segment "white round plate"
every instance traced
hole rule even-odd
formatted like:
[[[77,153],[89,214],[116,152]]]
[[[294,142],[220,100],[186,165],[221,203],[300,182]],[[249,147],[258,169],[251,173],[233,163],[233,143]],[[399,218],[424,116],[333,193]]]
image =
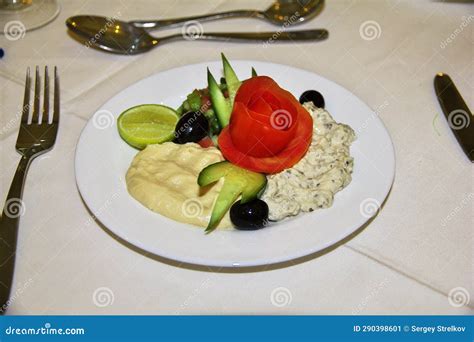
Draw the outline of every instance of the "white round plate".
[[[185,66],[158,73],[140,81],[120,92],[101,107],[88,122],[81,135],[77,146],[75,166],[77,184],[84,201],[95,216],[116,235],[145,251],[170,259],[193,264],[234,267],[252,266],[282,262],[318,252],[336,243],[354,232],[376,213],[388,194],[394,178],[395,158],[392,142],[383,124],[374,112],[352,93],[337,84],[311,72],[288,66],[254,61],[232,60],[232,64],[238,76],[242,79],[250,77],[252,65],[259,74],[272,77],[281,87],[290,91],[298,98],[303,91],[315,88],[324,95],[327,109],[337,121],[348,124],[356,131],[357,137],[351,148],[354,164],[353,180],[346,188],[337,194],[332,207],[300,215],[257,231],[219,230],[207,235],[200,228],[180,223],[148,210],[126,192],[125,174],[137,151],[123,142],[117,131],[116,119],[121,112],[132,106],[148,103],[158,103],[177,108],[191,90],[206,87],[206,66],[219,78],[222,73],[221,62],[211,62]]]

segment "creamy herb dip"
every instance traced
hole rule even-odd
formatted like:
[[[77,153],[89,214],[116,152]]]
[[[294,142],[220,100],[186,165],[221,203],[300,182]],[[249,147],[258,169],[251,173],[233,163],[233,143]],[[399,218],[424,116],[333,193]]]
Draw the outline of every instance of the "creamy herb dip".
[[[312,102],[308,102],[303,105],[313,117],[313,133],[312,142],[306,155],[294,166],[279,173],[267,176],[268,182],[262,198],[269,206],[269,219],[275,221],[281,220],[287,217],[296,215],[302,212],[309,212],[321,208],[327,208],[332,205],[335,193],[341,190],[351,182],[351,175],[353,167],[353,159],[350,155],[350,145],[356,138],[353,129],[347,125],[336,122],[326,110],[315,107]]]

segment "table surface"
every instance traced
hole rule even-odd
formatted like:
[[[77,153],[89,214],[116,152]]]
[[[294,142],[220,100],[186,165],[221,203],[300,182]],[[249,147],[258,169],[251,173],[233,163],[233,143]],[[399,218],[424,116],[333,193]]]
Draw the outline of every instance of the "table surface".
[[[433,77],[439,70],[450,74],[469,106],[473,109],[474,61],[474,7],[466,3],[431,1],[328,1],[321,15],[299,28],[328,28],[331,37],[323,42],[299,44],[274,44],[263,50],[260,44],[185,41],[167,44],[141,56],[117,56],[90,49],[70,38],[64,23],[69,16],[80,14],[115,16],[124,20],[140,18],[163,18],[243,8],[255,8],[256,1],[111,1],[69,1],[61,1],[61,12],[55,21],[14,41],[0,35],[0,45],[6,52],[0,62],[0,196],[5,198],[19,159],[14,149],[26,66],[58,65],[61,77],[62,121],[55,149],[34,161],[30,169],[24,193],[25,213],[21,218],[16,270],[9,314],[380,314],[473,314],[473,274],[473,167],[457,144],[441,111],[433,90]],[[388,128],[395,146],[397,159],[396,178],[387,202],[377,217],[360,234],[326,254],[297,263],[289,262],[283,267],[266,266],[247,272],[184,267],[137,251],[115,239],[97,222],[91,222],[91,217],[76,188],[74,172],[74,151],[81,131],[87,121],[104,102],[125,87],[149,75],[178,66],[218,59],[221,51],[231,59],[249,59],[288,64],[315,72],[346,87],[373,108]],[[234,19],[203,24],[204,29],[211,31],[265,31],[279,28],[255,19]],[[263,10],[270,1],[260,1]],[[156,33],[180,32],[176,29]]]

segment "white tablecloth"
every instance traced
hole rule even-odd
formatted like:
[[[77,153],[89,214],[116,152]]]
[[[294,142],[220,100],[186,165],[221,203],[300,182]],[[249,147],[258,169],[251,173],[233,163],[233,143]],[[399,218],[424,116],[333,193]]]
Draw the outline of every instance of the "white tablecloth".
[[[473,314],[473,230],[473,167],[457,144],[441,112],[433,90],[433,77],[438,70],[450,74],[469,105],[473,109],[474,66],[473,61],[473,6],[463,3],[424,0],[416,1],[327,1],[324,11],[303,28],[326,27],[331,37],[323,42],[300,45],[276,43],[264,50],[257,44],[202,42],[178,42],[164,45],[146,54],[132,57],[112,55],[89,49],[69,37],[64,21],[76,13],[117,16],[124,20],[140,18],[163,18],[258,6],[255,1],[112,1],[61,1],[61,13],[55,21],[45,27],[29,32],[22,39],[11,41],[0,35],[0,45],[6,52],[0,62],[0,195],[5,198],[19,158],[14,149],[26,66],[58,65],[60,71],[62,92],[62,121],[56,148],[31,164],[24,195],[26,212],[21,221],[16,269],[10,314],[254,314]],[[375,220],[355,238],[325,255],[281,268],[263,267],[253,272],[212,272],[204,268],[183,268],[140,253],[114,239],[97,223],[89,224],[90,216],[76,188],[74,174],[74,151],[81,130],[100,105],[123,88],[148,75],[182,65],[218,59],[221,50],[231,59],[252,59],[287,64],[313,71],[346,87],[376,110],[386,125],[394,141],[397,156],[396,179],[386,204]],[[234,19],[203,24],[206,31],[261,31],[279,28],[258,20]],[[264,9],[269,1],[260,1],[258,7]],[[362,29],[371,24],[375,33]]]

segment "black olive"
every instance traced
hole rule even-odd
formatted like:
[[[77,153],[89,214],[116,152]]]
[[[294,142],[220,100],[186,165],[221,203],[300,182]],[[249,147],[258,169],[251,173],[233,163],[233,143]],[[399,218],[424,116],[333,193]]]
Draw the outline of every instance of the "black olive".
[[[259,199],[256,199],[249,202],[242,204],[240,200],[233,204],[230,210],[230,217],[232,222],[237,229],[242,230],[256,230],[264,227],[268,223],[268,219],[269,209],[267,203]]]
[[[174,142],[178,144],[184,144],[190,142],[198,142],[208,135],[209,131],[209,122],[203,113],[199,112],[188,112],[181,117],[178,122],[175,128],[175,137]]]
[[[303,92],[298,101],[302,104],[306,102],[313,102],[314,105],[319,108],[325,108],[325,102],[324,98],[321,93],[315,90],[310,90]]]

